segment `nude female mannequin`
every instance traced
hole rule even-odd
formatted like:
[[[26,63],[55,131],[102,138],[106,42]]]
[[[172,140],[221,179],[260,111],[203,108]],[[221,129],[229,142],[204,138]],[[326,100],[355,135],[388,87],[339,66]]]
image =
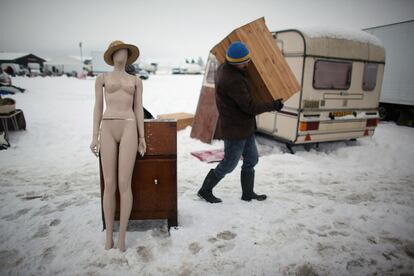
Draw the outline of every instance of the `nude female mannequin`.
[[[146,151],[146,145],[144,137],[144,115],[142,103],[142,82],[138,77],[130,75],[125,72],[125,65],[133,62],[137,57],[131,62],[132,53],[125,45],[137,48],[132,45],[124,44],[120,41],[113,41],[105,54],[110,53],[109,58],[105,56],[107,63],[114,66],[112,72],[98,75],[95,82],[95,101],[93,123],[93,136],[90,148],[95,155],[101,155],[102,166],[105,185],[103,199],[103,206],[106,225],[106,240],[105,249],[114,248],[113,237],[113,228],[116,205],[116,185],[118,184],[120,195],[120,223],[118,239],[118,247],[121,251],[125,251],[125,236],[133,202],[131,187],[132,174],[136,158],[137,150],[142,157]],[[106,108],[103,114],[103,102],[104,92]],[[134,111],[132,108],[134,103]]]

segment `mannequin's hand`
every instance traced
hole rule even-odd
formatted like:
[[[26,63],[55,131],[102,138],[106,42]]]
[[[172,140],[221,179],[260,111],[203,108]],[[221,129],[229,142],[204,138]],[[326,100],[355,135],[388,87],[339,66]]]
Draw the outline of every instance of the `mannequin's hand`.
[[[90,148],[93,154],[98,157],[99,155],[98,149],[97,147],[98,143],[97,139],[93,139],[90,145]]]
[[[143,157],[146,151],[146,143],[144,138],[139,138],[139,140],[138,151],[142,158],[142,155]]]

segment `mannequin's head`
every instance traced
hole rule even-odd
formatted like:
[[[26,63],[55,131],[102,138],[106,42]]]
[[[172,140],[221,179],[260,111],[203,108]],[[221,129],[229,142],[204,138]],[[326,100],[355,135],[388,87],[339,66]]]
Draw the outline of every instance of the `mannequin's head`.
[[[126,64],[129,54],[128,50],[126,48],[122,48],[120,49],[115,51],[112,55],[112,59],[114,64]]]

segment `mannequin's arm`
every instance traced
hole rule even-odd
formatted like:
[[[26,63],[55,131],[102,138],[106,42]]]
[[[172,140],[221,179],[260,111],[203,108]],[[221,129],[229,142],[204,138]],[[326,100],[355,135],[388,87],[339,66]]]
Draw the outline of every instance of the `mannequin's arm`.
[[[95,83],[95,103],[94,107],[93,124],[93,135],[92,139],[96,141],[98,138],[99,129],[102,117],[103,109],[103,78],[102,74],[101,74],[97,76]]]
[[[146,148],[145,140],[144,125],[144,119],[143,102],[142,98],[143,90],[142,80],[137,77],[136,80],[136,89],[134,97],[134,111],[136,118],[138,131],[139,143],[139,150],[141,155],[145,154]]]

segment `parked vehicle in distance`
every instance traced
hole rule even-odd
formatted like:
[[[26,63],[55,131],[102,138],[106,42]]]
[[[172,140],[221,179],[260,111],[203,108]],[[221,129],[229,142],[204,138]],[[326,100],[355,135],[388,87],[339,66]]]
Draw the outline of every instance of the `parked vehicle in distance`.
[[[183,74],[202,74],[203,70],[203,69],[200,65],[196,64],[184,64],[181,68]]]
[[[28,63],[29,75],[29,76],[33,77],[34,76],[38,76],[42,74],[41,70],[40,65],[39,63]]]
[[[182,74],[181,68],[179,67],[174,67],[171,69],[171,73],[174,74]]]
[[[12,76],[16,76],[15,75],[19,76],[26,75],[29,73],[28,69],[25,68],[21,65],[16,63],[2,63],[1,66],[2,70],[6,72],[8,74]]]
[[[188,63],[184,63],[179,66],[174,67],[171,69],[171,73],[174,74],[201,74],[203,73],[203,69],[200,65],[196,64]]]
[[[142,62],[143,61],[139,62],[138,63],[137,65],[139,69],[144,70],[149,74],[155,74],[158,68],[158,64],[156,63],[152,63]]]
[[[149,74],[146,70],[140,69],[139,69],[137,73],[137,74],[141,80],[142,79],[147,80],[149,78]]]
[[[77,77],[78,75],[77,71],[73,70],[72,71],[64,73],[67,77]]]

